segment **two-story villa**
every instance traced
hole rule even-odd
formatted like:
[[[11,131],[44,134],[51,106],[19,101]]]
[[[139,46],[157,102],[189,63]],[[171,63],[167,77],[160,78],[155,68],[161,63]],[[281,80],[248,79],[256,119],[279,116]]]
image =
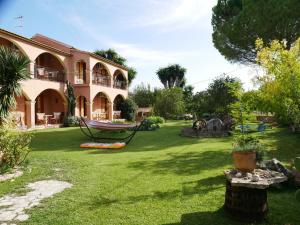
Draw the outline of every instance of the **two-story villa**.
[[[27,127],[33,127],[42,119],[46,120],[51,119],[54,114],[58,114],[61,120],[67,109],[66,88],[66,80],[70,81],[74,88],[76,99],[76,116],[84,116],[90,119],[104,119],[111,120],[119,116],[118,102],[123,101],[128,95],[128,72],[127,68],[90,52],[80,50],[68,45],[39,34],[34,35],[31,39],[0,29],[0,44],[11,48],[28,57],[31,62],[28,69],[32,79],[22,82],[23,95],[17,98],[17,106],[16,111],[22,115],[22,119]]]

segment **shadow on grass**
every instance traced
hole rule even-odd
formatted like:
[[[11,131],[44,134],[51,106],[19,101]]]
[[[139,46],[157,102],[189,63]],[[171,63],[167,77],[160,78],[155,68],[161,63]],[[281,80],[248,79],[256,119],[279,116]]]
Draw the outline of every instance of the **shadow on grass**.
[[[266,146],[267,150],[267,157],[270,158],[277,158],[277,159],[286,163],[291,163],[291,162],[295,157],[300,156],[300,135],[292,133],[292,132],[285,128],[282,128],[278,129],[274,130],[276,131],[271,132],[263,139],[264,141],[264,145]]]
[[[122,204],[135,204],[139,202],[158,200],[172,200],[176,198],[189,198],[195,195],[204,195],[224,187],[225,186],[224,175],[220,175],[215,177],[210,177],[193,182],[183,183],[181,189],[177,189],[168,191],[156,191],[150,194],[141,195],[137,196],[129,196],[124,199],[118,199],[100,196],[95,197],[91,204],[90,208],[92,209],[96,207],[108,206],[115,203]],[[120,186],[112,188],[115,190],[123,187]]]
[[[231,165],[232,161],[231,154],[225,151],[212,151],[190,152],[183,152],[177,153],[172,153],[166,154],[166,158],[157,160],[158,159],[147,160],[134,162],[130,163],[128,167],[134,169],[134,170],[138,169],[144,171],[150,171],[156,174],[159,173],[161,174],[172,173],[179,175],[189,175],[198,174],[201,172],[208,170],[215,169],[229,165]]]
[[[89,154],[113,154],[127,152],[157,151],[164,150],[176,146],[176,147],[180,146],[196,144],[203,142],[206,139],[196,139],[181,137],[179,134],[183,123],[177,123],[173,124],[167,124],[161,128],[155,131],[141,131],[137,133],[133,139],[125,148],[117,150],[85,149],[79,148],[80,144],[88,142],[93,142],[83,135],[79,128],[68,128],[52,129],[34,132],[34,137],[32,141],[31,148],[34,151],[83,151]],[[123,136],[127,133],[115,134],[111,134],[105,133],[104,136]],[[227,142],[231,139],[221,138],[219,139],[213,139],[217,142]]]

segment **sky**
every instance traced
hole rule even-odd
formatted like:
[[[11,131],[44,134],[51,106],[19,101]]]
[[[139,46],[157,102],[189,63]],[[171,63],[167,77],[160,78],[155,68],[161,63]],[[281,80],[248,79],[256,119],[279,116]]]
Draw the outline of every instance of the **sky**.
[[[187,84],[193,85],[196,91],[204,90],[213,79],[224,73],[240,78],[246,90],[253,89],[252,78],[258,73],[257,69],[230,63],[215,49],[212,40],[212,28],[211,24],[212,8],[218,0],[90,0],[86,1],[78,0],[0,0],[0,28],[31,38],[37,32],[80,49],[89,51],[112,48],[128,60],[127,64],[135,68],[138,73],[131,86],[131,90],[140,83],[149,84],[153,87],[163,87],[156,75],[156,71],[161,67],[177,63],[186,68]],[[15,18],[23,15],[23,20]]]

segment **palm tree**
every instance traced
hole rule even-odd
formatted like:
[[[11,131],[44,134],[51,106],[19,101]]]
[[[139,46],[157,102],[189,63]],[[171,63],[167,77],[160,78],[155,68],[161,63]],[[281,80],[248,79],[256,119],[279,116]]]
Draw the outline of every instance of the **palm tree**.
[[[182,67],[178,64],[174,64],[164,68],[159,68],[158,72],[157,70],[157,75],[160,80],[166,89],[167,88],[179,87],[183,88],[185,86],[186,80],[185,82],[185,77],[186,69]]]
[[[0,45],[0,125],[3,120],[7,117],[11,109],[15,109],[16,103],[15,96],[22,96],[22,91],[20,81],[30,79],[30,74],[28,70],[28,66],[30,62],[28,58],[9,48]]]

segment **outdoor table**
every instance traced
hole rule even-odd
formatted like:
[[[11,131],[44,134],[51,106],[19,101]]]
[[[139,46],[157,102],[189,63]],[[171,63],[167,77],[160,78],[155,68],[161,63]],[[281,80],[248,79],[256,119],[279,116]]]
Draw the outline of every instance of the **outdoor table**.
[[[243,173],[239,171],[235,170],[228,170],[224,171],[226,178],[226,185],[225,202],[224,206],[226,211],[235,219],[245,222],[259,222],[265,219],[267,215],[268,211],[267,193],[267,189],[272,185],[281,183],[287,181],[288,178],[283,174],[275,171],[257,169],[250,173]]]
[[[48,122],[49,118],[53,116],[54,115],[44,115],[45,119],[45,126],[49,125],[48,124]]]

